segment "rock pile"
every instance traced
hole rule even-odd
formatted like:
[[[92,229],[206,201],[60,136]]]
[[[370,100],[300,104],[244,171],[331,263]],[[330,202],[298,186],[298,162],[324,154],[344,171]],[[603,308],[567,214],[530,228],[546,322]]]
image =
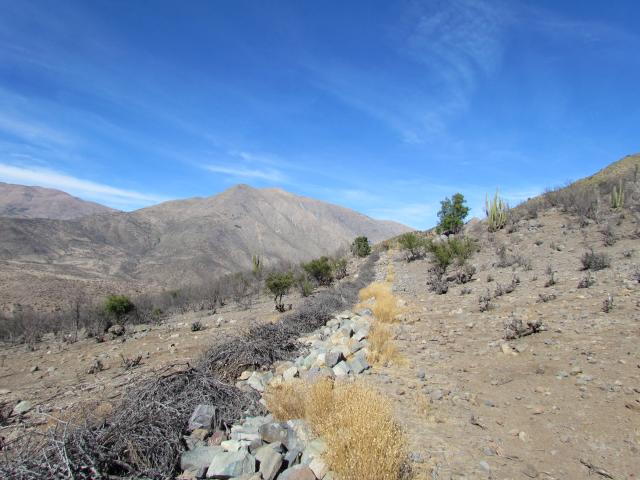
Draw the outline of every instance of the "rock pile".
[[[234,424],[229,431],[223,430],[218,422],[216,407],[211,405],[199,405],[194,411],[189,421],[187,434],[184,438],[188,450],[181,455],[181,479],[198,479],[202,478],[248,480],[333,480],[335,476],[322,459],[326,446],[323,440],[315,436],[304,420],[297,419],[279,423],[270,415],[245,418],[242,423]],[[345,379],[365,372],[371,367],[367,361],[368,347],[368,337],[371,320],[368,310],[358,313],[344,312],[329,321],[325,326],[308,336],[298,339],[305,346],[301,355],[293,361],[278,362],[271,371],[244,371],[238,380],[237,386],[246,389],[253,389],[262,393],[270,386],[275,386],[292,380],[297,377],[311,381],[326,378]]]

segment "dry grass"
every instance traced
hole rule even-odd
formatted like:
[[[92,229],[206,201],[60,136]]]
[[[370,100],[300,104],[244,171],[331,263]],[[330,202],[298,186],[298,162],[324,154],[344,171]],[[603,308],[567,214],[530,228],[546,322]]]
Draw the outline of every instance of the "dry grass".
[[[362,289],[359,293],[359,299],[363,302],[371,302],[373,299],[373,304],[369,305],[375,318],[381,322],[386,323],[394,323],[398,321],[398,315],[402,312],[398,305],[398,300],[392,293],[390,284],[386,282],[375,282]]]
[[[401,478],[407,460],[405,435],[393,418],[391,406],[388,400],[370,387],[360,382],[335,384],[327,379],[311,385],[301,381],[276,387],[268,392],[266,397],[269,408],[280,421],[299,417],[301,412],[317,434],[325,440],[328,446],[324,459],[341,480],[359,480],[364,479],[397,480]],[[299,403],[292,405],[292,399]],[[280,404],[288,406],[283,409]]]
[[[393,335],[391,329],[387,326],[381,323],[376,323],[371,329],[368,336],[369,348],[368,361],[374,365],[382,365],[390,363],[394,363],[399,364],[403,363],[403,358],[400,354],[393,340]]]

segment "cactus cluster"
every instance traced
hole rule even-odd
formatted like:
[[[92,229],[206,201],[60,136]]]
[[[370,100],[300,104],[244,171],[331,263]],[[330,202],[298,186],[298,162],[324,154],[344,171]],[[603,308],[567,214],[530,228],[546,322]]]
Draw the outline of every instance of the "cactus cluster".
[[[614,186],[611,195],[611,207],[614,209],[618,209],[622,207],[624,203],[624,191],[622,181],[620,181],[619,187]]]
[[[505,200],[500,197],[497,189],[494,197],[490,201],[487,193],[485,204],[485,210],[487,217],[489,231],[496,231],[501,229],[506,225],[508,218],[508,205]]]

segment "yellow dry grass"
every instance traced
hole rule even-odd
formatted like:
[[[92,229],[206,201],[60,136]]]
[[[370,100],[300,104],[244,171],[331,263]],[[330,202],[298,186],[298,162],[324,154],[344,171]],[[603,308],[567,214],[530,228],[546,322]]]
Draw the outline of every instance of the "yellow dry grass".
[[[404,360],[400,354],[393,340],[393,335],[391,329],[387,326],[378,322],[370,330],[368,338],[369,344],[369,353],[367,357],[368,361],[374,365],[384,365],[390,363],[402,364]]]
[[[406,452],[407,444],[404,434],[393,418],[391,405],[388,400],[372,388],[360,382],[335,384],[329,379],[312,384],[299,381],[269,389],[266,396],[267,406],[277,419],[284,420],[295,418],[305,418],[316,432],[326,441],[327,449],[324,457],[330,467],[341,480],[360,480],[364,479],[397,480],[401,477],[402,469],[406,462]],[[292,399],[299,403],[293,406]]]
[[[375,282],[362,289],[359,293],[359,298],[363,303],[359,304],[362,306],[366,302],[374,301],[372,305],[368,305],[376,319],[384,323],[394,323],[398,321],[397,316],[402,312],[398,306],[398,300],[392,293],[390,284],[386,282]]]

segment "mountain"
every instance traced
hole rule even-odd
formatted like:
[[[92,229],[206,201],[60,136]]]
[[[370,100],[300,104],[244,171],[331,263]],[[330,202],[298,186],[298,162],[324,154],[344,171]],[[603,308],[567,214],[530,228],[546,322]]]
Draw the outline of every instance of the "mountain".
[[[112,212],[116,211],[93,202],[85,201],[58,190],[34,186],[17,185],[0,182],[0,217],[29,218],[42,218],[67,220],[80,218],[89,215]]]
[[[60,291],[77,285],[88,286],[95,292],[124,291],[133,292],[192,284],[220,275],[250,268],[252,254],[260,255],[268,265],[282,261],[299,262],[333,252],[348,245],[357,235],[365,235],[374,243],[410,230],[407,226],[387,221],[378,221],[349,209],[292,194],[279,189],[257,189],[244,185],[238,185],[212,197],[170,201],[129,213],[111,212],[70,220],[19,218],[0,218],[0,266],[6,274],[0,280],[0,295],[8,302],[33,303],[33,299],[47,298],[47,304],[53,304]]]

